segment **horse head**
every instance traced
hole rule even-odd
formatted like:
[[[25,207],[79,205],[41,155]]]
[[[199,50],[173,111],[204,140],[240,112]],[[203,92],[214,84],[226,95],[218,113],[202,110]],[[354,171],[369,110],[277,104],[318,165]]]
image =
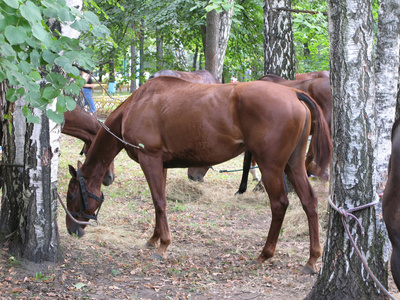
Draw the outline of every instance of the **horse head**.
[[[104,199],[103,195],[99,188],[93,193],[87,188],[92,186],[87,178],[86,182],[81,171],[82,163],[78,162],[77,170],[70,165],[69,170],[71,177],[68,187],[67,198],[67,208],[69,212],[76,220],[81,221],[97,220],[97,216]],[[75,234],[79,237],[83,236],[86,225],[78,224],[67,214],[66,219],[66,224],[69,235]]]

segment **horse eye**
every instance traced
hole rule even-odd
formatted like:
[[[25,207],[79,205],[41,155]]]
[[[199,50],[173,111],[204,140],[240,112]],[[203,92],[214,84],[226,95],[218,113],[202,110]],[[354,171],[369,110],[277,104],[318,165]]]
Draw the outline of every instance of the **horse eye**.
[[[67,195],[67,201],[72,201],[74,197],[72,196],[74,195],[68,194]]]

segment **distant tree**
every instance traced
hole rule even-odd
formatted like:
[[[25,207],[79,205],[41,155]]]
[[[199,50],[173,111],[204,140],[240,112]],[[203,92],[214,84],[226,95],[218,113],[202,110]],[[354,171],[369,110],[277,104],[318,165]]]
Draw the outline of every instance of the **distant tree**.
[[[292,24],[292,14],[290,11],[282,10],[282,8],[292,8],[292,0],[264,0],[264,74],[275,74],[287,79],[294,79],[295,73],[295,61]]]
[[[234,5],[234,0],[228,0],[223,4],[212,4],[208,7],[206,31],[205,61],[205,69],[209,71],[216,78],[220,81],[222,81],[222,75],[225,56],[232,20]]]

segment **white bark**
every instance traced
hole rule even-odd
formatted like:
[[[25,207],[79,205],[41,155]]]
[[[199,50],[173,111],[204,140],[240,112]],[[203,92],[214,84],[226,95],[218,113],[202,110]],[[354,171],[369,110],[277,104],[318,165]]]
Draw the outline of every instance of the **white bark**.
[[[383,194],[387,178],[388,164],[391,152],[391,130],[394,122],[396,110],[396,101],[398,90],[399,75],[398,70],[399,70],[400,26],[399,22],[400,10],[400,0],[387,0],[380,3],[376,56],[375,67],[376,96],[377,124],[377,134],[378,138],[377,147],[376,167],[377,173],[377,192],[380,196]],[[382,210],[380,202],[377,208],[377,217],[380,221],[379,228],[386,237],[386,242],[384,248],[384,260],[388,263],[391,247],[387,234],[385,225],[382,218]]]

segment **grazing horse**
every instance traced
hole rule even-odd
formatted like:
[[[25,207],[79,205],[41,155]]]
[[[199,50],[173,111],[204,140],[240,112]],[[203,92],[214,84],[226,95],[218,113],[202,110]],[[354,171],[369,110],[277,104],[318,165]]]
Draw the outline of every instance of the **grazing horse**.
[[[98,121],[90,114],[81,107],[78,104],[75,109],[64,113],[65,124],[62,128],[62,133],[81,139],[85,144],[83,151],[85,153],[87,153],[97,133],[101,127]],[[103,185],[107,186],[111,185],[115,178],[114,169],[114,163],[111,163],[104,176],[102,181]]]
[[[329,78],[330,76],[329,71],[314,71],[316,72],[303,73],[299,73],[295,75],[295,79],[298,80],[304,80],[318,78]]]
[[[191,82],[197,83],[212,84],[220,84],[220,83],[209,71],[205,70],[199,70],[191,72],[180,71],[168,70],[162,70],[157,72],[149,78],[151,78],[168,75],[166,76],[173,76],[181,78]]]
[[[79,162],[77,171],[70,165],[71,178],[68,186],[67,201],[68,210],[80,220],[84,221],[97,214],[104,197],[100,189],[102,176],[110,163],[123,148],[131,158],[140,164],[150,189],[155,209],[155,226],[153,234],[146,244],[150,247],[158,246],[153,257],[158,258],[166,258],[166,251],[171,242],[171,235],[167,219],[166,186],[166,168],[198,167],[214,165],[232,159],[248,148],[253,154],[262,173],[262,179],[271,203],[272,219],[266,243],[261,253],[255,260],[254,264],[260,264],[274,255],[283,220],[288,204],[288,199],[284,189],[283,172],[287,174],[299,197],[308,218],[310,239],[310,256],[303,271],[309,273],[316,272],[316,262],[321,254],[318,219],[318,200],[307,177],[304,161],[311,125],[314,121],[314,146],[320,148],[316,160],[323,168],[329,163],[332,147],[328,127],[320,109],[311,98],[301,91],[267,82],[257,81],[224,85],[192,83],[172,76],[162,76],[149,80],[137,90],[108,117],[106,124],[112,133],[122,140],[117,139],[103,128],[99,130],[83,165]],[[85,225],[77,223],[67,215],[66,224],[69,233],[83,236]]]
[[[400,200],[400,192],[398,185],[400,178],[400,119],[397,119],[393,125],[391,138],[392,142],[392,150],[389,162],[388,171],[388,178],[384,192],[382,202],[383,217],[392,246],[391,263],[391,270],[396,286],[400,291]]]

